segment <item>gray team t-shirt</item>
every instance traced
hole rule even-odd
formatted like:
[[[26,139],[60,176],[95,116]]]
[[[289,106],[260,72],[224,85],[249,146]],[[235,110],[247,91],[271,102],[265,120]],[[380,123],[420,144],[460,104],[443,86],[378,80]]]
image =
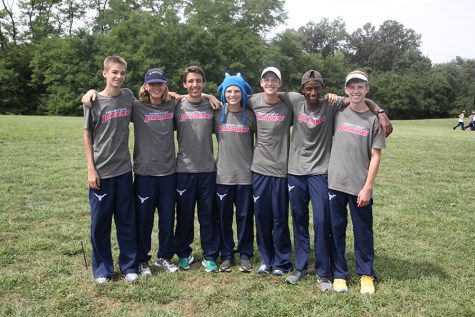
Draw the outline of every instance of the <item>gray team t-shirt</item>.
[[[252,185],[252,180],[251,167],[253,155],[254,141],[254,133],[256,130],[256,124],[254,115],[250,110],[246,109],[246,113],[247,119],[245,124],[242,123],[242,111],[238,112],[226,112],[226,123],[221,123],[220,118],[220,112],[215,112],[215,131],[218,141],[217,172],[217,176],[216,183],[226,185]]]
[[[289,155],[288,173],[295,175],[314,175],[327,174],[332,142],[334,123],[334,118],[337,111],[342,107],[344,98],[340,97],[338,103],[332,106],[321,97],[318,107],[310,107],[307,103],[305,98],[302,94],[293,92],[284,93],[284,101],[293,108],[293,124]]]
[[[328,188],[357,196],[366,182],[371,155],[372,148],[379,149],[385,148],[385,139],[382,131],[378,131],[379,123],[375,114],[370,111],[362,112],[356,112],[349,106],[336,113],[334,139],[330,159],[328,175]]]
[[[129,89],[121,89],[120,95],[114,97],[110,97],[97,94],[96,100],[92,102],[92,108],[84,107],[84,128],[92,132],[93,152],[95,167],[101,179],[115,177],[131,171],[132,168],[128,144],[129,130],[129,125],[131,118],[134,95]]]
[[[165,176],[175,173],[175,153],[174,130],[174,112],[175,106],[172,100],[167,101],[159,105],[152,105],[135,100],[133,104],[132,120],[134,123],[134,138],[135,136],[133,159],[134,157],[134,172],[139,175],[146,176]]]
[[[256,138],[256,145],[254,151],[253,162],[251,168],[252,171],[266,176],[283,177],[287,177],[290,128],[292,121],[292,112],[288,106],[282,101],[272,104],[264,102],[264,94],[257,94],[248,100],[248,105],[254,111],[256,118],[257,133]]]
[[[203,99],[197,103],[192,103],[185,99],[176,106],[175,113],[175,118],[177,129],[177,135],[179,147],[176,162],[176,173],[192,173],[211,172],[216,171],[216,165],[213,153],[212,132],[213,134],[214,113],[207,99]]]

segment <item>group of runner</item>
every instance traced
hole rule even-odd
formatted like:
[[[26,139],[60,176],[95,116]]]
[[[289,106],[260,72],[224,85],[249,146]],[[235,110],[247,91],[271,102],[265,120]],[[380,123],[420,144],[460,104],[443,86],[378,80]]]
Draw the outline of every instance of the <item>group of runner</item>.
[[[194,236],[194,213],[197,208],[202,254],[202,265],[207,272],[230,272],[234,264],[234,254],[239,253],[239,270],[251,273],[254,244],[254,219],[261,263],[257,270],[258,274],[288,275],[284,281],[294,284],[307,275],[310,250],[308,204],[312,202],[315,251],[315,269],[320,289],[345,292],[348,273],[345,256],[345,239],[347,220],[346,204],[349,204],[355,233],[355,253],[357,273],[361,278],[361,293],[374,294],[374,255],[372,225],[372,188],[379,165],[380,151],[385,145],[384,136],[391,133],[392,127],[384,111],[364,96],[369,90],[367,74],[359,71],[349,73],[345,82],[346,99],[330,93],[322,97],[323,77],[315,70],[308,71],[302,76],[301,93],[281,93],[282,77],[278,68],[268,67],[261,72],[260,85],[264,92],[256,94],[240,74],[225,77],[218,90],[221,95],[221,105],[212,95],[204,95],[205,74],[199,66],[186,67],[182,82],[188,93],[177,104],[168,91],[166,74],[159,68],[148,69],[137,101],[130,90],[121,87],[126,74],[126,62],[119,55],[105,58],[103,73],[107,86],[96,95],[90,92],[83,97],[84,103],[92,97],[92,105],[84,107],[84,141],[88,166],[93,274],[96,283],[106,283],[114,272],[110,241],[112,216],[115,221],[120,252],[119,267],[128,282],[133,283],[142,275],[152,274],[149,265],[155,209],[158,214],[158,246],[156,266],[170,272],[189,269],[194,258],[191,246]],[[129,121],[134,123],[133,177],[128,147]],[[291,206],[294,241],[295,269],[291,261],[292,249],[288,222],[289,202]],[[214,132],[218,142],[217,161],[214,157],[212,136]],[[237,247],[234,242],[233,215],[236,219]],[[178,151],[175,156],[174,129],[177,133]],[[179,257],[177,265],[171,260],[175,254]]]

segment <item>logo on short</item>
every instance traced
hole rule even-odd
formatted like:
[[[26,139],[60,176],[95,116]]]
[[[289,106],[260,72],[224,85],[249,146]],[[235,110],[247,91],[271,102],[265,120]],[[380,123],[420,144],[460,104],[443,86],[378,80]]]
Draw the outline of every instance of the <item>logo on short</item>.
[[[333,195],[332,196],[329,192],[328,197],[329,195],[329,200],[332,200],[336,195],[337,194]]]
[[[142,204],[144,204],[144,201],[150,198],[148,197],[143,198],[139,195],[137,195],[141,201]]]
[[[288,191],[290,192],[295,186],[288,185]]]
[[[259,196],[257,196],[257,197],[253,195],[254,203],[258,201],[257,200],[261,197]]]
[[[227,195],[227,193],[220,195],[222,194],[216,193],[219,197],[222,202],[223,198]]]
[[[102,199],[108,194],[99,195],[95,193],[93,194],[99,199],[97,200],[102,201]]]
[[[187,189],[181,190],[179,190],[178,188],[176,189],[180,196],[184,195],[183,194],[186,190]]]

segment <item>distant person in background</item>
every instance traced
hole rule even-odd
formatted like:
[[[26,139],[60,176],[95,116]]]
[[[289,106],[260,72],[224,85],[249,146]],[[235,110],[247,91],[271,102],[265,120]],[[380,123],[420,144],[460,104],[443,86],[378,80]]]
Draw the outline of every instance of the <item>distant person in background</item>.
[[[457,123],[453,128],[454,131],[457,127],[461,126],[462,131],[463,130],[465,129],[464,127],[464,123],[465,111],[461,111],[463,112],[458,116],[458,121]]]
[[[474,124],[475,111],[472,111],[470,116],[469,117],[469,124],[463,129],[465,130],[469,128],[471,131],[475,131],[475,122]]]
[[[119,269],[129,284],[138,281],[137,260],[136,218],[134,207],[132,177],[132,167],[128,145],[129,137],[129,124],[131,120],[134,97],[132,92],[128,89],[120,89],[125,79],[127,65],[125,60],[118,56],[107,56],[104,61],[104,67],[102,74],[106,82],[106,87],[97,94],[97,98],[91,108],[84,106],[84,148],[87,161],[87,172],[89,188],[89,199],[91,210],[92,269],[95,282],[101,284],[108,282],[114,272],[110,235],[113,217],[115,222],[120,253],[119,258]]]

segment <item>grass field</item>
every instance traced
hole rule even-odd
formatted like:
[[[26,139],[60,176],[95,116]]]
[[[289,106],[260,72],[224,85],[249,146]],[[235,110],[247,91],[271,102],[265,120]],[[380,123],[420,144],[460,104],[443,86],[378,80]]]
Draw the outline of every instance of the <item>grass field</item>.
[[[285,285],[283,278],[240,273],[236,268],[230,273],[209,274],[203,271],[198,263],[190,271],[169,274],[153,270],[153,276],[130,286],[119,276],[110,284],[97,286],[93,283],[90,270],[89,209],[87,197],[86,164],[82,148],[82,118],[52,117],[0,116],[0,314],[4,316],[475,316],[475,132],[452,131],[453,120],[394,121],[395,131],[387,141],[388,148],[383,151],[382,162],[376,185],[374,211],[376,260],[375,265],[379,278],[376,296],[363,298],[358,292],[358,284],[354,273],[349,282],[350,292],[346,294],[320,293],[312,275],[297,285]],[[350,270],[354,272],[352,245],[350,240],[348,247]],[[198,235],[194,245],[194,257],[201,261]],[[89,269],[85,268],[80,241],[84,241]],[[114,254],[117,259],[117,242],[113,238]],[[257,255],[252,260],[255,268],[260,261]]]

